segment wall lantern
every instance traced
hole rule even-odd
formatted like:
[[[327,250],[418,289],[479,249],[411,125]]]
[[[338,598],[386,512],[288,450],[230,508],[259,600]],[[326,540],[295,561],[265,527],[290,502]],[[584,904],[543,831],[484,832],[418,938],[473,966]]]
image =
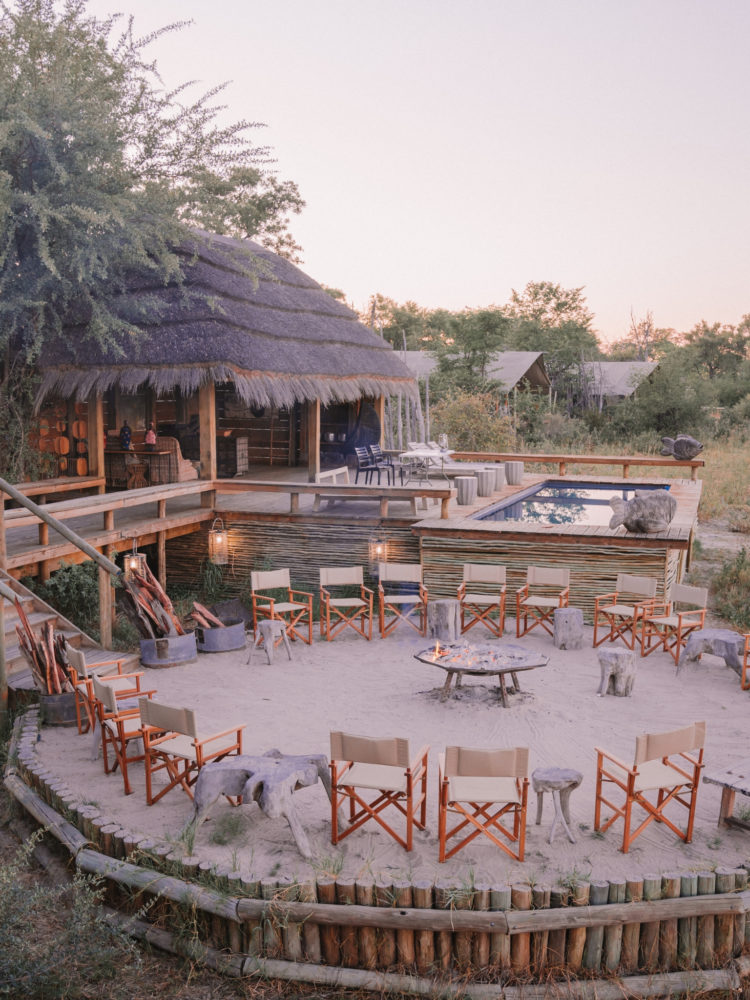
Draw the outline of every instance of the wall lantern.
[[[208,533],[208,557],[211,562],[218,565],[223,565],[228,563],[228,536],[221,518],[215,518]]]
[[[387,541],[384,535],[372,535],[369,539],[368,548],[370,571],[371,575],[378,576],[378,564],[387,561]]]
[[[136,539],[133,537],[132,548],[131,552],[127,553],[124,558],[124,579],[129,582],[135,582],[135,576],[145,577],[147,568],[147,558],[145,554],[138,551]]]

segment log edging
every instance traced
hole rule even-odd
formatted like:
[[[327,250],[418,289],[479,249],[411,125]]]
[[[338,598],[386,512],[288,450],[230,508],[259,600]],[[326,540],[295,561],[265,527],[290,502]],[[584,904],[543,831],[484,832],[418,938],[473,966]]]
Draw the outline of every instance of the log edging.
[[[3,781],[10,795],[69,851],[78,868],[106,880],[108,898],[126,910],[145,894],[153,899],[153,918],[168,925],[171,913],[183,924],[185,910],[194,912],[201,950],[221,956],[219,964],[241,975],[261,975],[330,984],[358,986],[423,993],[425,982],[440,996],[441,977],[461,973],[464,996],[504,996],[511,1000],[540,999],[550,976],[564,976],[569,997],[606,999],[615,986],[619,1000],[626,982],[634,994],[658,995],[652,985],[660,981],[662,993],[691,989],[737,989],[750,974],[750,957],[742,958],[750,928],[748,874],[744,868],[685,875],[644,876],[642,881],[579,883],[569,888],[476,886],[459,900],[451,886],[401,883],[391,885],[323,879],[299,885],[286,878],[261,880],[174,853],[174,844],[160,844],[133,835],[93,808],[78,804],[63,782],[45,770],[37,756],[38,709],[32,706],[14,725]],[[514,985],[470,983],[474,973],[524,981],[521,994]],[[157,943],[164,932],[143,921],[137,935]],[[618,971],[627,978],[591,979],[599,972],[615,977]],[[419,978],[428,971],[438,979]],[[458,987],[445,987],[453,997]],[[145,865],[132,862],[142,855]]]

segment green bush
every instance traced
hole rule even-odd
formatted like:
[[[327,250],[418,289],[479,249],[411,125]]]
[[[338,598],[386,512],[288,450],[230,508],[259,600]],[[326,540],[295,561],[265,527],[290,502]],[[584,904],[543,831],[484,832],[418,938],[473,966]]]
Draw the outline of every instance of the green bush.
[[[743,547],[733,560],[726,561],[714,579],[712,586],[716,610],[720,615],[737,628],[744,631],[750,630],[750,559],[746,550]]]
[[[103,920],[100,911],[101,891],[97,881],[78,872],[71,884],[53,885],[35,881],[29,870],[30,855],[35,842],[33,837],[9,860],[0,865],[0,995],[16,998],[91,997],[91,984],[115,979],[139,961],[137,950],[132,942]]]
[[[431,410],[431,423],[434,433],[447,434],[451,449],[461,451],[508,451],[512,442],[512,430],[509,418],[497,406],[497,395],[492,393],[476,394],[459,392],[450,397],[435,403]]]
[[[98,569],[92,561],[75,565],[62,564],[58,570],[52,573],[48,581],[41,583],[35,579],[24,579],[24,584],[32,590],[44,601],[79,628],[97,638],[98,632],[99,599],[98,584]]]

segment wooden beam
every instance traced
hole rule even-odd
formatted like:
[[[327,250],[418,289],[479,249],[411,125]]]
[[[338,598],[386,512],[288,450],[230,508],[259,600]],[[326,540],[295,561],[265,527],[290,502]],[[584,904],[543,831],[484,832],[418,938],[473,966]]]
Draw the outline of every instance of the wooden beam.
[[[198,393],[199,403],[200,459],[200,479],[215,479],[217,475],[216,430],[215,386],[213,382],[201,386]]]
[[[380,434],[379,443],[381,447],[384,447],[385,441],[385,396],[381,395],[374,399],[374,408],[380,424]]]
[[[308,478],[310,482],[314,482],[320,471],[320,430],[321,426],[320,413],[320,400],[306,402],[307,416],[307,444]]]
[[[113,607],[111,574],[99,566],[98,571],[99,595],[99,620],[100,644],[105,648],[111,648],[112,642],[112,619]]]
[[[100,393],[92,393],[88,399],[88,413],[87,417],[88,429],[88,441],[89,473],[98,476],[105,476],[104,457],[104,445],[105,433],[103,413],[103,399]],[[103,484],[97,491],[104,494],[105,489]]]
[[[157,533],[157,577],[161,586],[166,590],[167,580],[166,551],[166,532],[162,530]],[[164,520],[166,516],[166,500],[163,499],[158,502],[158,518],[160,522]]]

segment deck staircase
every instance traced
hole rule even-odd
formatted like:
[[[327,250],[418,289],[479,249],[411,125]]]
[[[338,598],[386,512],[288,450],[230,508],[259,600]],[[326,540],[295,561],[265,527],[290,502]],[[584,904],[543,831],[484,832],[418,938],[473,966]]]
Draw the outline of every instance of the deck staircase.
[[[73,646],[83,649],[89,665],[117,658],[123,660],[123,670],[135,670],[140,664],[139,654],[135,653],[124,654],[101,648],[96,642],[14,578],[0,571],[0,582],[16,594],[33,630],[37,633],[44,622],[51,621],[57,634],[63,634]],[[4,641],[9,690],[13,692],[34,691],[32,675],[27,661],[19,646],[16,630],[19,617],[13,602],[1,595],[4,607],[4,635],[0,639]]]

